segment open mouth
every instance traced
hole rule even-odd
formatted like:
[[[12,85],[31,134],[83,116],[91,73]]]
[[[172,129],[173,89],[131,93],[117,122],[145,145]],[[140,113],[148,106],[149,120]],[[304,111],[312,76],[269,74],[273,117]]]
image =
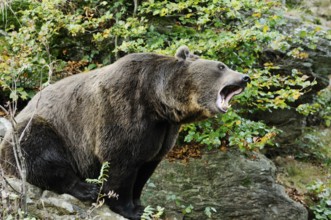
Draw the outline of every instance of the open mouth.
[[[245,88],[235,85],[228,85],[221,89],[221,90],[218,95],[217,101],[216,103],[218,108],[223,112],[227,112],[227,111],[231,106],[229,103],[233,96],[240,94],[244,89]]]

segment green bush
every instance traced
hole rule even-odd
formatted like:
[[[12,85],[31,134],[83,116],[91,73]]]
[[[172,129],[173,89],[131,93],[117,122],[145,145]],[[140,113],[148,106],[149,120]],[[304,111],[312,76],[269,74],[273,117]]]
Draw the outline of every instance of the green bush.
[[[209,148],[222,146],[226,145],[233,146],[238,146],[240,150],[244,151],[246,150],[261,149],[267,144],[271,145],[273,137],[280,131],[275,128],[268,128],[264,123],[260,122],[256,122],[242,118],[235,111],[231,110],[225,114],[219,115],[214,118],[193,124],[184,125],[182,135],[184,135],[184,142],[193,142],[205,145],[209,147]]]
[[[184,131],[187,135],[183,140],[203,143],[210,147],[219,145],[222,141],[228,141],[230,145],[237,145],[242,149],[262,148],[265,144],[269,144],[277,131],[261,123],[247,120],[240,116],[245,110],[253,113],[260,110],[289,108],[289,104],[295,102],[314,82],[309,81],[305,75],[294,69],[291,74],[276,73],[278,66],[272,63],[260,63],[260,56],[268,46],[287,54],[286,56],[304,59],[306,55],[301,49],[294,46],[306,38],[312,38],[322,30],[317,29],[313,32],[301,31],[299,37],[295,38],[280,33],[277,28],[286,23],[280,1],[230,0],[149,0],[141,1],[136,14],[133,1],[126,1],[64,0],[5,0],[7,4],[1,11],[0,29],[7,33],[0,37],[1,44],[0,49],[0,85],[2,90],[10,93],[10,99],[29,99],[39,88],[68,75],[90,70],[113,62],[120,57],[130,52],[152,52],[173,55],[178,47],[185,44],[204,58],[220,60],[237,70],[250,75],[253,80],[244,94],[235,100],[236,104],[244,108],[235,108],[227,114],[202,122],[185,126]]]

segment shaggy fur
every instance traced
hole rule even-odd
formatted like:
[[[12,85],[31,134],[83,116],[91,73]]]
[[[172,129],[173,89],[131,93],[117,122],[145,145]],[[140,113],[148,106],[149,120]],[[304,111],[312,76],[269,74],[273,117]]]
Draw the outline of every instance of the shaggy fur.
[[[143,187],[161,160],[172,147],[177,137],[180,124],[207,118],[220,112],[215,104],[217,95],[223,86],[235,83],[244,86],[243,75],[228,68],[220,68],[220,62],[201,59],[190,53],[187,47],[180,47],[175,57],[146,53],[130,54],[113,64],[91,72],[71,76],[49,86],[37,94],[16,118],[18,125],[18,133],[22,133],[32,116],[32,120],[21,143],[26,158],[28,182],[45,189],[49,189],[59,193],[68,193],[82,200],[93,200],[97,198],[98,189],[95,185],[84,182],[86,178],[97,178],[103,162],[108,161],[110,166],[109,179],[104,185],[103,192],[113,190],[120,195],[118,200],[109,198],[106,202],[112,210],[130,219],[139,219],[144,208],[140,203],[140,198]],[[1,163],[8,174],[17,174],[14,155],[10,141],[12,132],[8,132],[1,146]]]

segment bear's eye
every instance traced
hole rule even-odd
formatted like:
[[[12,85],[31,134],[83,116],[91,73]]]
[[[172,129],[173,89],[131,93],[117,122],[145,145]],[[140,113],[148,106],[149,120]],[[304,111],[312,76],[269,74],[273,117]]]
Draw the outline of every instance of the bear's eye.
[[[221,70],[225,69],[225,65],[221,64],[220,65],[219,63],[218,68]]]

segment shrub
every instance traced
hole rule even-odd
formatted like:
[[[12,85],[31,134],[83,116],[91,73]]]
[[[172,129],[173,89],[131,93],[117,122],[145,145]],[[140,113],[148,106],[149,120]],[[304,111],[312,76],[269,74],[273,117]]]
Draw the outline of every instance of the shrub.
[[[245,93],[236,99],[237,106],[243,106],[243,108],[236,108],[226,114],[204,122],[185,126],[184,131],[188,135],[184,141],[194,141],[211,146],[218,146],[222,141],[228,141],[232,145],[238,145],[242,149],[262,148],[265,144],[269,144],[277,131],[261,123],[247,120],[241,117],[245,110],[253,113],[259,110],[281,109],[288,108],[306,92],[315,82],[307,79],[305,75],[295,69],[289,74],[283,72],[277,65],[270,62],[261,63],[260,57],[267,47],[280,51],[290,57],[305,59],[307,54],[295,45],[308,38],[314,47],[314,36],[322,31],[318,29],[312,32],[301,30],[296,38],[282,34],[277,29],[287,21],[281,16],[283,12],[280,1],[231,0],[149,0],[141,1],[136,12],[134,2],[122,0],[113,2],[89,0],[85,1],[47,0],[5,0],[6,5],[2,9],[1,29],[6,33],[0,37],[1,44],[0,49],[0,84],[2,91],[8,91],[12,100],[31,98],[39,88],[68,75],[90,70],[113,62],[121,56],[133,52],[146,52],[150,51],[163,54],[173,55],[178,47],[185,44],[204,58],[221,60],[232,68],[250,75],[253,81],[248,87]],[[304,112],[310,106],[302,105],[300,111]]]

